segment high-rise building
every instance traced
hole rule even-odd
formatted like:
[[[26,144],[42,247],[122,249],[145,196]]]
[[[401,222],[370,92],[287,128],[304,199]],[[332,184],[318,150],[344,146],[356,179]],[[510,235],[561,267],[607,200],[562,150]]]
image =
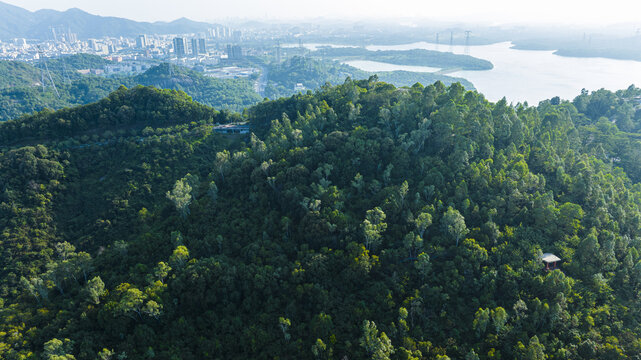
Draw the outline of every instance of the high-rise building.
[[[227,45],[227,51],[228,59],[240,59],[243,57],[242,53],[242,49],[240,46],[236,45]]]
[[[147,36],[143,34],[144,35],[139,35],[136,39],[136,48],[141,49],[142,49],[146,48],[149,44],[147,38]]]
[[[58,37],[56,31],[57,30],[53,27],[50,27],[51,32],[53,37],[54,42],[57,43],[58,41]]]
[[[201,54],[206,54],[207,52],[206,43],[206,39],[204,38],[200,38],[198,41],[199,48],[198,52]]]
[[[178,37],[173,39],[174,52],[177,57],[184,57],[186,53],[185,39]]]
[[[191,41],[191,54],[195,56],[198,54],[198,41],[196,38],[192,38]]]
[[[240,42],[242,37],[242,32],[240,30],[236,30],[231,34],[233,34],[232,37],[235,42]]]
[[[70,31],[69,31],[67,35],[67,39],[68,43],[73,44],[77,42],[77,34]]]

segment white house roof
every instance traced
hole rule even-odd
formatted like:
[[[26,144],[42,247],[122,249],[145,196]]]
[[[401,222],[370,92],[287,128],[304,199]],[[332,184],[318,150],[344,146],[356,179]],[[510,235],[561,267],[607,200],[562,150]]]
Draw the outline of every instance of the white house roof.
[[[545,253],[541,255],[541,260],[546,263],[550,263],[554,262],[561,261],[561,259],[555,255],[551,253]]]

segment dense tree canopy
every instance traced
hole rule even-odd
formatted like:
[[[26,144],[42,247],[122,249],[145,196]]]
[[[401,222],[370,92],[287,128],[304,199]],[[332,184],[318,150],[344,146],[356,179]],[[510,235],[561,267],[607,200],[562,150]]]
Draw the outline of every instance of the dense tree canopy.
[[[97,56],[82,54],[47,60],[49,70],[56,87],[55,91],[49,79],[45,74],[45,82],[46,87],[42,87],[41,71],[44,65],[37,63],[32,65],[16,61],[0,61],[0,122],[17,118],[22,115],[49,109],[57,109],[96,102],[107,96],[122,85],[133,87],[140,85],[183,91],[200,103],[220,109],[236,111],[241,111],[246,107],[257,103],[263,99],[254,90],[250,79],[218,79],[207,77],[200,73],[186,68],[168,64],[160,64],[139,75],[133,76],[107,77],[92,75],[82,75],[76,70],[85,69],[102,69],[110,62]]]
[[[639,89],[633,87],[620,92],[581,93],[573,102],[551,99],[536,107],[488,102],[481,94],[443,83],[399,89],[373,77],[257,105],[243,114],[251,125],[252,135],[224,135],[213,132],[210,124],[242,118],[195,103],[184,93],[150,88],[119,89],[100,102],[74,109],[43,113],[0,124],[0,357],[7,359],[144,359],[272,359],[277,358],[320,359],[635,359],[641,357],[641,328],[638,295],[641,288],[641,190],[634,164]],[[560,269],[546,272],[539,256],[548,251],[561,257]],[[623,114],[630,116],[631,127],[622,129]]]
[[[332,59],[322,60],[312,57],[295,56],[279,64],[274,63],[267,66],[268,82],[264,93],[268,98],[275,99],[285,96],[290,96],[301,91],[295,90],[296,84],[302,84],[306,89],[315,90],[328,83],[333,84],[341,84],[346,77],[357,78],[366,78],[373,74],[339,62]],[[399,86],[410,86],[416,83],[433,83],[439,80],[448,85],[459,81],[469,89],[474,87],[468,80],[432,73],[422,73],[402,71],[385,71],[383,72],[376,72],[376,76],[382,81]]]

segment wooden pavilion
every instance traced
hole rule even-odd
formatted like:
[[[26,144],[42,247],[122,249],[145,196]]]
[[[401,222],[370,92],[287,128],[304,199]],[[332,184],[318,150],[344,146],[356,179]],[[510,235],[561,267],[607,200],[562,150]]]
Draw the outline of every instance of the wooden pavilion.
[[[545,269],[546,271],[553,270],[557,268],[557,263],[561,261],[561,259],[557,256],[551,253],[545,253],[541,255],[541,260],[545,263],[546,267]]]

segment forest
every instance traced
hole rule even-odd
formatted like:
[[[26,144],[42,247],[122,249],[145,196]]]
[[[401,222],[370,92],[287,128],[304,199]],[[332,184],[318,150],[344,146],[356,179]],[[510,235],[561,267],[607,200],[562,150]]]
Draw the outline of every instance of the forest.
[[[413,85],[418,82],[427,84],[440,81],[446,85],[459,82],[468,89],[474,89],[474,85],[465,79],[431,73],[425,73],[402,71],[390,71],[371,73],[356,68],[333,60],[325,60],[304,56],[294,56],[281,63],[268,65],[268,84],[265,90],[265,96],[271,99],[290,96],[298,92],[294,88],[299,82],[307,89],[316,89],[328,83],[333,84],[341,84],[347,77],[361,79],[367,78],[372,75],[376,75],[380,80],[400,87]]]
[[[641,173],[639,166],[641,131],[641,89],[584,91],[571,101],[554,97],[535,106],[487,101],[484,96],[457,83],[447,86],[440,82],[398,88],[373,76],[274,100],[264,100],[239,114],[197,103],[184,92],[147,87],[119,88],[97,103],[52,112],[47,110],[0,124],[0,358],[7,359],[447,359],[641,359]],[[216,124],[248,122],[251,134],[218,134]],[[562,258],[557,269],[547,271],[540,258],[548,252]]]
[[[109,77],[93,75],[82,75],[76,70],[85,69],[102,69],[111,62],[94,55],[78,54],[54,59],[48,59],[47,64],[56,87],[54,91],[49,79],[45,77],[45,88],[42,87],[41,69],[43,65],[37,64],[32,65],[17,61],[0,61],[0,122],[47,109],[55,110],[95,102],[106,97],[122,85],[129,87],[143,85],[185,91],[200,103],[222,109],[239,112],[263,99],[254,91],[251,80],[245,79],[214,79],[190,69],[165,63],[156,65],[140,75]]]
[[[106,97],[122,85],[129,87],[141,85],[184,91],[196,101],[216,108],[240,112],[264,99],[253,88],[254,78],[224,79],[212,78],[192,69],[167,63],[161,63],[138,75],[102,76],[81,74],[76,70],[87,69],[101,70],[112,62],[95,55],[77,54],[69,56],[46,60],[53,79],[44,78],[46,87],[42,86],[42,64],[29,64],[18,61],[0,61],[0,122],[47,109],[55,110],[95,102]],[[340,84],[347,77],[365,79],[374,74],[333,60],[324,60],[317,57],[293,56],[280,63],[265,63],[264,59],[256,57],[247,60],[246,66],[264,67],[267,72],[267,85],[264,92],[265,97],[273,99],[290,96],[296,93],[295,87],[299,82],[307,89],[316,89],[327,83]],[[468,89],[474,89],[474,85],[465,79],[438,74],[401,71],[376,72],[380,80],[399,86],[410,86],[416,83],[432,83],[440,81],[447,85],[459,82]],[[51,79],[56,85],[55,91],[51,86]],[[472,58],[449,54],[453,57]]]
[[[493,64],[489,61],[467,55],[453,54],[455,53],[420,49],[404,50],[380,50],[374,51],[358,47],[323,47],[309,54],[312,56],[335,59],[364,59],[392,64],[401,65],[422,66],[449,69],[474,70],[489,70],[493,68]]]

